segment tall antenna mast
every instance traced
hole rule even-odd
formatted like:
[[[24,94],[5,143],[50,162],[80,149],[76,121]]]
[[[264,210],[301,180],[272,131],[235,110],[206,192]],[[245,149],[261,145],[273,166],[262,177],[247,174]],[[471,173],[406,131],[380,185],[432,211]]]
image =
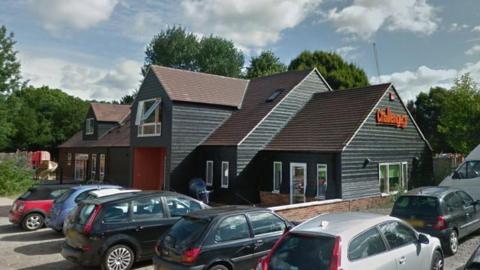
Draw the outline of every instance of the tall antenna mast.
[[[376,44],[377,43],[373,42],[373,50],[375,62],[376,66],[377,74],[378,77],[377,77],[380,83],[381,83],[380,74],[380,69],[379,64],[377,51]]]

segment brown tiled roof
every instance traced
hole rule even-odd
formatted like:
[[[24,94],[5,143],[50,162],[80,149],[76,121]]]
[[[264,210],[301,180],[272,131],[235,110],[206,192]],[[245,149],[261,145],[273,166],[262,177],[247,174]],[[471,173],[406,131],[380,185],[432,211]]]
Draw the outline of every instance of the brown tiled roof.
[[[240,108],[245,93],[248,80],[227,77],[198,72],[176,69],[154,65],[150,65],[151,69],[157,77],[170,98],[176,101],[191,102],[217,105],[230,106]]]
[[[391,84],[380,84],[367,87],[329,92],[316,93],[312,98],[305,106],[287,125],[272,141],[265,149],[270,150],[299,151],[308,151],[339,152],[353,135],[383,95],[388,89]]]
[[[130,116],[127,116],[125,120],[122,125],[113,128],[106,134],[98,140],[83,140],[83,136],[82,131],[78,132],[65,142],[58,147],[61,148],[74,148],[103,147],[126,147],[130,146]]]
[[[260,122],[283,97],[306,77],[313,70],[307,70],[303,71],[290,71],[269,76],[261,77],[250,80],[241,109],[235,112],[204,142],[204,145],[236,145]],[[274,91],[279,89],[284,89],[280,95],[272,102],[264,102]]]
[[[97,121],[104,122],[115,122],[119,123],[123,121],[130,113],[130,105],[109,104],[103,103],[91,103],[91,106],[94,113]]]

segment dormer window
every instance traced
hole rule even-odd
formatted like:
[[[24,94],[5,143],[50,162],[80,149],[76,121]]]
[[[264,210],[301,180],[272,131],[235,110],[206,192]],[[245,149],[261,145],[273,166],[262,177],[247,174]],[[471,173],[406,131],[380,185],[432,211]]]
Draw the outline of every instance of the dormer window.
[[[136,120],[136,124],[138,127],[138,136],[157,136],[161,135],[161,121],[162,117],[161,112],[161,99],[151,99],[147,100],[139,101],[137,111]]]
[[[85,133],[86,135],[90,135],[94,134],[94,118],[88,118],[87,120],[86,118],[85,125],[86,123],[85,129]]]

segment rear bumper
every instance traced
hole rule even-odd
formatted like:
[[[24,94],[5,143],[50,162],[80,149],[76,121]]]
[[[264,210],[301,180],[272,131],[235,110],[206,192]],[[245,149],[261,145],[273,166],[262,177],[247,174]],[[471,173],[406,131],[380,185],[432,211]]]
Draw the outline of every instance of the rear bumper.
[[[23,217],[23,214],[22,213],[9,211],[9,221],[14,224],[19,224],[21,221]]]
[[[65,242],[64,243],[62,247],[61,254],[65,259],[66,259],[74,263],[84,266],[97,266],[101,264],[101,257],[92,250],[87,252],[82,250],[82,249],[72,247]]]
[[[156,255],[151,259],[153,260],[154,270],[201,270],[205,268],[205,265],[191,266],[183,265],[175,263],[170,262],[163,259]]]

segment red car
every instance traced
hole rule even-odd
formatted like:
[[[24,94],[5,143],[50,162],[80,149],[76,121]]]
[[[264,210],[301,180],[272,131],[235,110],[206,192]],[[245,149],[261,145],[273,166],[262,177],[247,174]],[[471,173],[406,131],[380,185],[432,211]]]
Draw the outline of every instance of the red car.
[[[21,196],[15,200],[9,213],[9,219],[11,223],[18,224],[25,230],[31,231],[36,230],[44,226],[45,219],[49,213],[55,199],[62,195],[65,192],[69,190],[71,186],[63,185],[53,185],[48,184],[44,185],[39,185],[31,188]]]

